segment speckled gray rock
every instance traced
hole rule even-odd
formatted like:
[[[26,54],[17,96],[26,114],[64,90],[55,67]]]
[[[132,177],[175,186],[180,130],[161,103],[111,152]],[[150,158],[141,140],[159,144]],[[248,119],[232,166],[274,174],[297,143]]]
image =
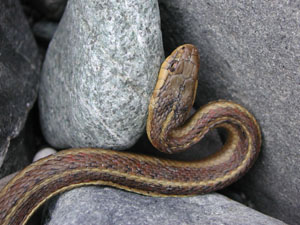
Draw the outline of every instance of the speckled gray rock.
[[[299,186],[300,182],[300,83],[300,20],[299,16],[300,6],[299,1],[276,1],[268,2],[255,0],[227,2],[221,1],[177,1],[160,0],[163,36],[166,47],[170,52],[175,46],[186,42],[195,44],[199,49],[201,61],[197,102],[198,106],[211,100],[221,99],[230,99],[242,104],[254,113],[262,127],[263,135],[263,146],[262,153],[251,171],[238,185],[255,204],[256,208],[263,212],[292,224],[299,224],[300,218]]]
[[[160,65],[163,59],[163,51],[158,4],[156,0],[122,1],[98,1],[94,0],[89,2],[77,1],[69,1],[65,13],[55,34],[50,44],[43,67],[39,101],[42,130],[48,142],[57,148],[78,147],[97,147],[117,149],[125,149],[133,145],[144,131],[149,99],[155,84]]]
[[[25,126],[29,112],[33,106],[37,96],[38,84],[41,61],[38,50],[29,26],[18,1],[8,0],[1,0],[0,3],[0,169],[0,178],[22,168],[30,162],[28,153],[34,149],[33,144],[30,140],[33,136],[32,127],[32,123]]]
[[[283,225],[284,223],[278,220],[262,214],[250,208],[246,207],[219,194],[211,194],[200,196],[181,198],[163,198],[151,197],[134,194],[111,188],[84,187],[63,194],[56,203],[53,201],[49,208],[52,215],[45,224],[50,225],[74,225],[85,224],[89,225],[132,224],[145,224],[149,225],[154,224],[170,225],[177,224],[207,224],[214,225],[227,224],[238,225],[242,224],[247,225]]]

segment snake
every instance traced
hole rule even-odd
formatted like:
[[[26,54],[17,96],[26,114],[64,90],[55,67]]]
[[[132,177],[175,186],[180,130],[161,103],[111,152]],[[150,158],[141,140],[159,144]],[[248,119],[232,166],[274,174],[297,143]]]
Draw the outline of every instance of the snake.
[[[201,107],[191,117],[190,112],[195,100],[198,83],[198,74],[200,62],[198,50],[193,44],[184,44],[175,49],[164,61],[161,66],[153,93],[149,102],[146,129],[149,140],[155,148],[167,154],[181,152],[198,142],[212,129],[219,128],[226,131],[226,139],[220,150],[204,158],[187,161],[174,160],[124,151],[109,150],[94,148],[83,148],[62,150],[55,154],[39,160],[26,167],[15,176],[0,192],[0,225],[12,225],[25,224],[36,210],[47,200],[53,196],[74,188],[87,185],[100,185],[109,186],[144,195],[165,197],[169,196],[178,197],[198,195],[216,191],[230,185],[244,175],[253,165],[259,154],[261,146],[261,130],[254,116],[246,109],[240,105],[231,101],[219,100],[211,102]]]

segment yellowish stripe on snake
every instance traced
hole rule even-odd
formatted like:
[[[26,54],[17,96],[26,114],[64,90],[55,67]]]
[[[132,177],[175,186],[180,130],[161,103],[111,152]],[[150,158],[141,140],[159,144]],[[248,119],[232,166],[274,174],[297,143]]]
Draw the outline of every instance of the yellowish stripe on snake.
[[[187,44],[178,47],[162,64],[157,83],[149,104],[147,127],[147,134],[152,144],[158,149],[166,153],[180,152],[194,144],[204,137],[207,132],[214,128],[224,128],[227,132],[227,140],[221,150],[206,158],[189,162],[163,159],[144,155],[110,150],[96,149],[75,149],[65,150],[36,162],[30,165],[16,175],[0,192],[0,224],[6,225],[11,224],[25,224],[38,207],[48,199],[57,194],[75,187],[87,185],[106,185],[150,196],[187,196],[206,193],[220,189],[232,183],[244,175],[253,164],[260,150],[261,140],[260,129],[254,117],[243,107],[235,103],[227,101],[220,101],[212,102],[204,106],[185,122],[195,99],[199,62],[197,49],[193,45]]]

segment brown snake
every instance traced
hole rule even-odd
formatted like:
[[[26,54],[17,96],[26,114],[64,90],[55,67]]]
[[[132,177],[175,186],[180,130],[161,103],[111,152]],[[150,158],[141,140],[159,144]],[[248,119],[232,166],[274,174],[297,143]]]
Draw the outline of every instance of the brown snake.
[[[227,132],[227,140],[221,150],[206,158],[190,162],[186,162],[163,159],[132,153],[99,149],[75,149],[65,150],[36,162],[30,165],[16,175],[0,192],[0,224],[5,225],[25,224],[38,207],[51,197],[57,194],[75,187],[86,185],[107,185],[146,195],[157,196],[184,196],[208,193],[222,188],[232,183],[244,175],[253,164],[260,150],[261,140],[260,129],[254,117],[243,107],[235,103],[227,101],[218,101],[210,103],[201,108],[183,125],[194,102],[197,85],[197,77],[199,65],[198,52],[194,45],[187,44],[179,47],[163,62],[156,86],[150,101],[147,124],[147,134],[152,144],[158,149],[166,153],[179,152],[198,142],[209,131],[213,128],[224,128]]]

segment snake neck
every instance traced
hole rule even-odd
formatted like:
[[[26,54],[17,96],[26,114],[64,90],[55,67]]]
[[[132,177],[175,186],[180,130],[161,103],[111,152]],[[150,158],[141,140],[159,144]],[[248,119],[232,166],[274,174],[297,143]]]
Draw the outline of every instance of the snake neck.
[[[150,102],[148,110],[147,131],[148,137],[154,147],[165,153],[174,153],[174,151],[168,147],[169,139],[169,133],[174,129],[182,125],[188,116],[193,105],[198,84],[198,77],[199,61],[197,49],[191,45],[185,45],[176,49],[164,62],[161,67],[157,83],[153,92]]]
[[[166,153],[174,153],[183,151],[200,141],[210,130],[217,128],[224,128],[227,132],[227,139],[226,143],[222,149],[224,150],[229,149],[233,149],[237,146],[234,140],[240,139],[247,144],[250,141],[255,147],[255,149],[260,149],[261,141],[261,133],[258,124],[252,114],[250,113],[243,107],[238,104],[228,101],[216,101],[208,104],[199,109],[186,123],[182,125],[184,119],[178,122],[178,116],[176,116],[176,111],[171,111],[168,115],[166,121],[169,120],[168,125],[163,124],[162,126],[166,129],[156,128],[156,132],[148,133],[151,141],[157,148]],[[174,120],[176,122],[170,122],[170,120]],[[156,124],[156,122],[154,120],[153,124]],[[243,146],[248,145],[243,143]],[[153,125],[155,129],[156,125]]]

